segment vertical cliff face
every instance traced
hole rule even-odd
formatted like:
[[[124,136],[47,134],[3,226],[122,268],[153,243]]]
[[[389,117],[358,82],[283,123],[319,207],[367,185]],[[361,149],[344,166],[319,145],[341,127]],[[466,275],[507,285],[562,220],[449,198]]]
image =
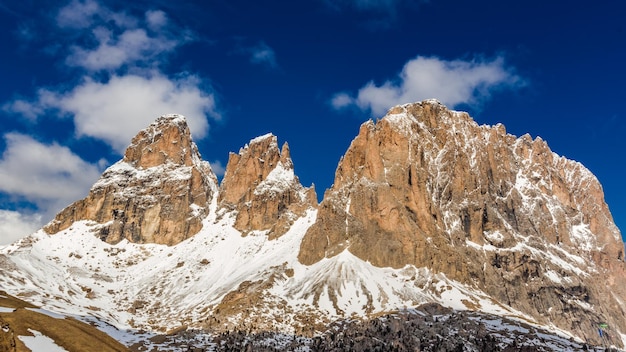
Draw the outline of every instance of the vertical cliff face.
[[[252,140],[236,154],[230,154],[224,178],[221,185],[218,201],[221,207],[237,211],[234,227],[244,234],[254,231],[267,231],[269,238],[279,237],[287,231],[296,219],[302,216],[308,208],[318,206],[314,187],[304,188],[295,174],[287,142],[279,151],[276,136],[268,134]]]
[[[62,211],[44,228],[50,235],[67,228],[74,222],[80,220],[90,220],[100,223],[99,236],[108,243],[116,243],[124,239],[137,243],[154,243],[174,245],[198,232],[202,226],[201,221],[208,214],[210,202],[217,190],[217,180],[208,163],[201,160],[197,147],[193,142],[185,118],[179,115],[166,115],[159,118],[147,128],[139,132],[133,139],[126,151],[123,159],[106,170],[98,182],[94,185],[85,199],[76,202]]]
[[[431,269],[453,279],[479,288],[499,301],[532,316],[540,322],[549,322],[583,336],[595,338],[597,322],[606,321],[623,332],[626,327],[626,314],[620,302],[626,301],[623,243],[604,200],[601,186],[595,177],[580,164],[555,155],[541,139],[532,140],[528,135],[518,138],[506,133],[503,126],[479,126],[465,113],[450,111],[435,100],[395,107],[379,122],[366,121],[338,166],[333,187],[327,192],[319,208],[317,220],[304,236],[298,260],[309,265],[347,250],[379,267],[401,267],[408,264]]]

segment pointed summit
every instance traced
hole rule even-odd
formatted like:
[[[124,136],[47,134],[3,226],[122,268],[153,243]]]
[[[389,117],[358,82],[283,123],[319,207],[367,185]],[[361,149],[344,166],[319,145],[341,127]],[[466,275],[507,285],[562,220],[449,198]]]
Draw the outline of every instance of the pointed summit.
[[[279,237],[287,231],[294,220],[302,216],[309,207],[317,207],[317,202],[314,187],[304,188],[295,174],[287,142],[279,152],[276,136],[270,134],[266,135],[252,139],[249,144],[240,149],[239,154],[231,153],[226,169],[225,175],[220,188],[219,201],[220,207],[237,210],[237,217],[234,226],[244,234],[254,231],[267,231],[270,238]]]
[[[170,163],[187,166],[191,166],[194,162],[193,158],[197,158],[198,152],[196,147],[192,140],[190,131],[184,116],[173,114],[161,116],[145,129],[141,131],[133,138],[130,146],[126,149],[123,160],[128,163],[138,168],[148,168],[163,164]]]
[[[209,204],[217,189],[217,180],[208,163],[201,160],[197,147],[193,141],[185,118],[180,115],[164,115],[134,137],[121,160],[106,170],[85,199],[78,201],[61,211],[44,229],[50,235],[67,228],[76,221],[89,220],[98,223],[95,230],[101,239],[110,243],[116,243],[124,239],[137,243],[154,243],[174,245],[197,233],[202,227],[201,221],[208,214]]]

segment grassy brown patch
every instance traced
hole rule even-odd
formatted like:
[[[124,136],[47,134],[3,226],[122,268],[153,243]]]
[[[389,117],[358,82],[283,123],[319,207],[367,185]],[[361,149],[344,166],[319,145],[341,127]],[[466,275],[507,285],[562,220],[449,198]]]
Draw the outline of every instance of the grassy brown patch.
[[[52,317],[26,308],[37,308],[37,307],[0,291],[0,306],[17,309],[15,311],[7,313],[0,313],[0,317],[9,324],[15,335],[28,336],[32,336],[28,329],[39,331],[44,335],[54,340],[56,344],[71,352],[78,351],[90,352],[103,351],[109,352],[128,351],[126,347],[111,337],[92,326],[72,318],[58,319]],[[17,351],[31,351],[18,339],[16,339]]]

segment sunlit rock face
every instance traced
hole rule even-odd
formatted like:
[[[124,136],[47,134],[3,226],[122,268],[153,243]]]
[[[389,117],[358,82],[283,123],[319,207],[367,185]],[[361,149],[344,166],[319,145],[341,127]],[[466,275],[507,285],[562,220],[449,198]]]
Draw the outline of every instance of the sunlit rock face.
[[[304,188],[295,174],[289,148],[286,142],[279,151],[276,135],[268,134],[253,139],[237,153],[230,154],[224,178],[220,187],[219,200],[220,207],[237,211],[234,227],[245,235],[252,231],[265,231],[271,239],[281,236],[288,230],[296,219],[304,215],[308,208],[317,206],[317,200],[314,187]]]
[[[318,211],[317,219],[304,237],[299,255],[300,263],[310,265],[348,250],[356,256],[377,266],[398,268],[408,265],[426,268],[482,290],[502,303],[511,306],[543,323],[550,323],[590,339],[597,339],[596,325],[600,320],[625,332],[626,316],[622,302],[626,302],[626,286],[621,236],[611,217],[598,181],[583,165],[552,153],[543,140],[526,135],[519,138],[506,133],[504,126],[479,126],[466,113],[451,111],[435,100],[393,107],[379,122],[365,122],[338,166],[332,188],[327,191]]]
[[[325,330],[332,321],[357,317],[365,319],[425,303],[436,303],[446,307],[495,313],[562,330],[599,346],[598,324],[603,324],[614,345],[623,346],[620,333],[626,331],[626,274],[621,236],[613,221],[597,179],[580,164],[554,154],[542,139],[507,134],[503,125],[480,126],[465,113],[450,110],[435,100],[393,107],[382,120],[365,122],[337,167],[334,183],[318,206],[313,187],[304,188],[296,176],[287,143],[281,149],[272,133],[253,139],[230,158],[220,187],[208,163],[201,160],[184,118],[178,115],[162,116],[135,137],[121,161],[107,169],[86,198],[67,207],[43,229],[52,236],[39,232],[0,253],[1,284],[27,297],[40,297],[42,303],[59,302],[91,312],[94,306],[115,320],[145,329],[165,331],[181,323],[194,328],[292,331],[309,335]],[[172,247],[135,245],[121,241],[167,244]],[[92,274],[66,277],[64,273],[94,270]],[[76,293],[76,287],[84,287],[89,302]],[[94,269],[87,265],[91,258],[99,258]],[[92,235],[123,248],[113,248]],[[46,265],[32,266],[33,259]],[[102,273],[112,273],[104,281]]]
[[[92,187],[87,197],[69,206],[59,213],[44,229],[51,235],[67,228],[79,220],[91,220],[101,224],[98,234],[102,240],[111,243],[116,243],[124,239],[137,243],[154,243],[174,245],[198,232],[202,226],[202,220],[209,212],[209,204],[217,189],[217,180],[208,163],[201,160],[197,147],[193,141],[185,118],[180,115],[165,115],[137,134],[125,152],[124,158],[105,171],[98,182]]]

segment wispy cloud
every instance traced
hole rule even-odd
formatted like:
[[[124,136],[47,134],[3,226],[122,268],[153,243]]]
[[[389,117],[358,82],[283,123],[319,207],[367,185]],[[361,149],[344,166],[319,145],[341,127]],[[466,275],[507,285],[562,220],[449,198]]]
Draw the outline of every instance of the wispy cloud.
[[[77,29],[86,28],[92,25],[95,15],[104,11],[96,1],[90,0],[82,1],[74,0],[60,9],[56,17],[57,25],[62,28],[73,28]]]
[[[152,66],[162,64],[166,54],[193,38],[189,31],[183,29],[171,23],[165,12],[158,10],[149,10],[145,12],[143,17],[133,17],[123,12],[114,12],[92,0],[81,2],[75,0],[58,12],[57,21],[60,28],[71,31],[68,36],[78,38],[69,47],[69,54],[65,60],[68,65],[85,69],[90,71],[109,70],[117,70],[126,66]],[[76,29],[80,30],[77,36]]]
[[[93,30],[93,34],[98,43],[97,47],[93,48],[86,48],[78,46],[73,46],[71,52],[66,61],[68,65],[81,67],[91,71],[106,70],[115,70],[125,65],[151,61],[154,57],[171,51],[181,44],[179,41],[160,36],[152,36],[143,28],[125,30],[122,34],[117,35],[112,31],[104,27],[98,27]]]
[[[279,67],[274,49],[272,48],[263,41],[259,41],[254,44],[246,44],[246,38],[236,38],[237,43],[236,46],[235,53],[246,56],[249,58],[250,63],[264,66],[271,69],[278,69]]]
[[[360,88],[355,97],[345,92],[335,94],[330,103],[337,110],[353,106],[365,111],[370,111],[375,115],[383,115],[391,106],[432,98],[436,98],[446,105],[453,106],[461,104],[479,104],[488,99],[493,91],[497,89],[519,87],[525,83],[522,79],[505,66],[504,58],[500,57],[490,60],[477,59],[469,61],[457,60],[448,61],[435,57],[418,56],[405,64],[401,72],[396,79],[386,81],[382,84],[378,85],[372,81]]]
[[[59,10],[56,17],[56,23],[59,28],[78,29],[86,29],[101,23],[107,23],[114,26],[126,28],[131,28],[137,26],[138,19],[123,12],[116,12],[94,0],[73,0]]]
[[[255,46],[248,48],[251,55],[250,60],[252,63],[266,65],[271,68],[277,68],[278,66],[275,53],[273,49],[263,42],[259,42]]]
[[[328,7],[338,12],[343,12],[348,11],[355,12],[362,16],[365,23],[372,29],[386,29],[393,26],[396,22],[400,13],[404,11],[417,9],[420,4],[428,3],[428,0],[323,0]]]

